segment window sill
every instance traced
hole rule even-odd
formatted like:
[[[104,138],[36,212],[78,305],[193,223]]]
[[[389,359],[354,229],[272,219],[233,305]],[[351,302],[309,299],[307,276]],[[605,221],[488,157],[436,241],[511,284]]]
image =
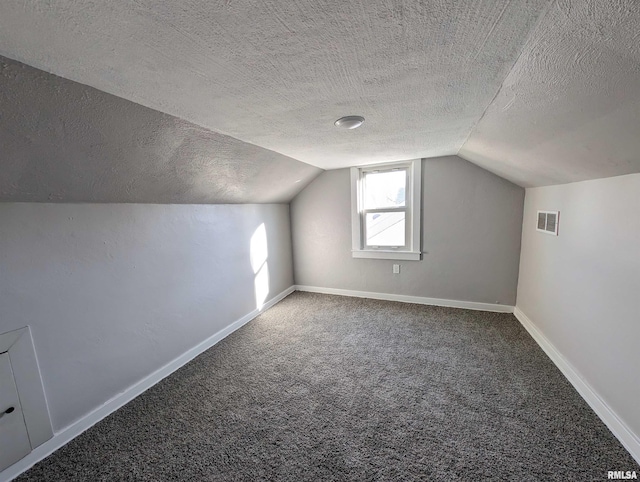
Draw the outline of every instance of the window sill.
[[[421,251],[411,251],[379,250],[352,250],[352,257],[355,258],[387,259],[394,260],[420,260],[421,256]]]

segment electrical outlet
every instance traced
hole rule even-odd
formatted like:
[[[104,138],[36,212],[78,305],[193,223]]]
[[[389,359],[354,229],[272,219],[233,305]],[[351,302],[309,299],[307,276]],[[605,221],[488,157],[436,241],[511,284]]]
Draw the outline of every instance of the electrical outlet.
[[[393,264],[393,274],[399,274],[400,272],[400,264]]]

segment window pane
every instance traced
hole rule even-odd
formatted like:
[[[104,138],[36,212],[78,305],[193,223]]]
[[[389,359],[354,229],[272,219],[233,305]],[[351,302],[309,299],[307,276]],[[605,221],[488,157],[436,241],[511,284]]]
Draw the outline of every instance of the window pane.
[[[364,180],[364,209],[370,209],[392,207],[401,207],[405,206],[405,195],[407,171],[403,168],[402,170],[388,171],[365,173]]]
[[[547,215],[547,219],[546,230],[550,232],[555,232],[556,226],[556,214],[554,213],[548,213]]]
[[[365,219],[366,244],[369,246],[405,246],[405,212],[392,212],[390,213],[367,213]]]

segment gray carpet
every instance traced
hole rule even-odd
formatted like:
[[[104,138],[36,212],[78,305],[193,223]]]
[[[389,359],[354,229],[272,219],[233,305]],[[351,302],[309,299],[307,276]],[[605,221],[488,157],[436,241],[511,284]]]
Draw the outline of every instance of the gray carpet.
[[[295,293],[25,473],[17,480],[112,481],[139,480],[247,481],[264,480],[307,481],[368,480],[515,480],[606,480],[608,470],[640,470],[638,466],[512,315],[305,293]]]

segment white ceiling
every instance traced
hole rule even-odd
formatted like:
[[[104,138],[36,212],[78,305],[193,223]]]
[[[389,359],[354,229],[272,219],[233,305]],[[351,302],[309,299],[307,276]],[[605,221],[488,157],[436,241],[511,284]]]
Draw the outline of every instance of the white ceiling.
[[[557,1],[533,32],[519,59],[507,77],[501,90],[461,150],[459,155],[522,186],[536,186],[564,183],[640,172],[640,1]]]
[[[322,170],[272,151],[215,132],[116,96],[0,56],[0,202],[60,202],[206,204],[241,203],[288,203]]]
[[[3,0],[0,10],[0,54],[164,112],[325,169],[370,162],[455,154],[498,90],[547,1],[508,0],[422,1],[374,0],[230,0],[226,1],[114,0],[103,2]],[[356,131],[339,130],[332,124],[338,117],[355,113],[367,118],[363,127]]]
[[[640,171],[640,106],[639,46],[640,2],[632,0],[425,0],[421,1],[381,0],[228,0],[224,1],[114,0],[103,2],[3,0],[0,6],[0,54],[176,116],[209,129],[326,169],[365,163],[460,153],[460,155],[521,185],[540,185]],[[335,129],[332,121],[347,114],[361,114],[367,119],[362,128],[352,131]]]

